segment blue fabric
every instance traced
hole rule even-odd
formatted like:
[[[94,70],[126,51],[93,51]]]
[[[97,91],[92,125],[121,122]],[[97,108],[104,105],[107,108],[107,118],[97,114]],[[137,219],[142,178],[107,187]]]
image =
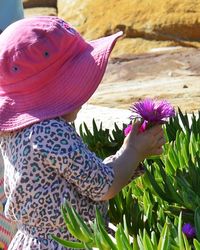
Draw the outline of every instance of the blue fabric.
[[[24,16],[22,1],[20,0],[0,0],[0,29],[3,30],[9,25],[14,22],[18,20],[23,18]]]

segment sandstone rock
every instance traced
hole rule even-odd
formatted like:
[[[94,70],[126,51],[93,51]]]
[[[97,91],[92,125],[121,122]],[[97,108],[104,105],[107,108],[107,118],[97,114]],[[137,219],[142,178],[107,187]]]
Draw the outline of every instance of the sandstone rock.
[[[48,16],[55,16],[57,15],[57,11],[56,8],[50,7],[37,7],[33,8],[30,8],[24,9],[25,17],[39,16],[43,15]]]
[[[42,7],[56,7],[57,5],[57,0],[23,0],[23,4],[24,8]]]
[[[123,52],[128,53],[139,53],[154,47],[155,45],[159,47],[168,45],[189,46],[199,47],[200,27],[200,0],[164,0],[142,0],[144,1],[136,0],[83,0],[57,0],[58,16],[68,21],[78,29],[81,34],[83,34],[86,39],[94,39],[111,34],[119,30],[124,30],[124,38],[134,38],[143,39],[133,43],[138,45],[133,49],[131,49],[130,41],[126,40]],[[142,50],[141,46],[145,47]],[[126,45],[128,41],[129,46]]]
[[[141,38],[134,38],[136,39],[130,38],[123,38],[125,39],[121,39],[117,42],[111,55],[111,57],[117,57],[124,56],[132,54],[138,54],[143,53],[152,49],[153,48],[157,48],[169,46],[178,46],[178,43],[177,43],[173,41],[164,41],[148,40]]]

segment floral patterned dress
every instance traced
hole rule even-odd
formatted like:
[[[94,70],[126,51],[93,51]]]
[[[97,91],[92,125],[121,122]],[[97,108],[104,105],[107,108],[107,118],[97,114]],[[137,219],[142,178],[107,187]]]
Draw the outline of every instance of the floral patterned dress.
[[[68,233],[63,220],[60,209],[65,198],[86,221],[95,219],[95,205],[106,219],[107,209],[107,202],[101,201],[101,197],[106,194],[113,181],[114,177],[113,169],[108,164],[104,164],[95,154],[90,151],[76,132],[73,126],[65,122],[61,117],[40,122],[18,131],[9,133],[0,138],[0,143],[4,159],[5,169],[5,179],[4,184],[7,201],[5,208],[6,217],[18,223],[18,231],[10,245],[9,250],[35,249],[36,250],[59,250],[66,249],[51,239],[51,234],[70,240],[74,240],[72,236]]]

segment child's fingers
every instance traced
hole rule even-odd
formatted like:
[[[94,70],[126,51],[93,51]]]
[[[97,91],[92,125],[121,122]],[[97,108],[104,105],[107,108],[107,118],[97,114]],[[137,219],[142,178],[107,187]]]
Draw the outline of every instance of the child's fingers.
[[[161,125],[157,125],[153,126],[153,127],[149,129],[149,131],[151,134],[156,136],[157,135],[161,133],[163,133],[163,129]]]
[[[163,151],[163,146],[165,142],[165,140],[164,139],[160,139],[157,143],[154,144],[154,147],[153,145],[150,151],[152,152],[149,154],[154,155],[158,155],[162,153]]]
[[[139,121],[135,121],[137,122],[132,123],[132,129],[130,134],[132,135],[130,136],[133,136],[139,133],[139,129],[141,125],[141,122]]]
[[[164,148],[160,147],[156,149],[155,150],[153,153],[153,155],[159,155],[163,153],[163,149]]]
[[[166,142],[166,139],[163,137],[162,137],[158,140],[157,145],[158,147],[162,147]]]
[[[152,144],[152,148],[155,148],[162,147],[166,142],[164,135],[161,134],[161,135],[154,137],[153,143]]]

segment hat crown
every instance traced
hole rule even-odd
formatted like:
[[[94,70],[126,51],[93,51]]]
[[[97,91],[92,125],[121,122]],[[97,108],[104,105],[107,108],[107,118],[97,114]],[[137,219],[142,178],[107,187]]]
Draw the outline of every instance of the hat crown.
[[[110,36],[87,42],[67,23],[56,17],[42,17],[28,18],[14,23],[5,30],[0,37],[0,131],[10,131],[17,130],[39,121],[59,116],[73,111],[83,105],[91,96],[98,86],[104,74],[107,64],[109,56],[117,39],[122,35],[122,31]]]
[[[18,21],[11,25],[4,31],[0,37],[0,86],[12,84],[32,77],[48,69],[48,74],[52,74],[56,72],[51,72],[50,66],[55,63],[63,64],[63,59],[65,62],[80,52],[87,44],[79,34],[67,23],[56,17],[37,17],[35,18],[29,18]]]

